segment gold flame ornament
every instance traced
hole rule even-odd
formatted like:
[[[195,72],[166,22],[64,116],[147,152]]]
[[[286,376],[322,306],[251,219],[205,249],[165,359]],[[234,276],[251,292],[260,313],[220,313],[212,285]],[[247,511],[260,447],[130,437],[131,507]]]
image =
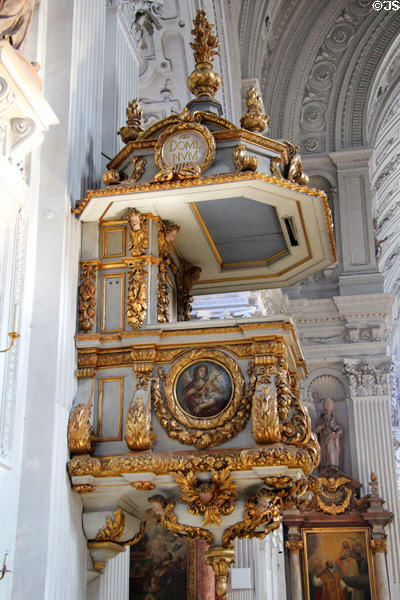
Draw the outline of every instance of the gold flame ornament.
[[[194,35],[194,41],[190,44],[194,51],[195,69],[190,75],[188,79],[188,86],[190,91],[197,97],[214,97],[219,88],[221,83],[221,79],[219,75],[213,71],[213,58],[218,52],[218,38],[213,32],[214,25],[209,23],[204,10],[198,10],[195,18],[193,22],[194,28],[191,33]]]

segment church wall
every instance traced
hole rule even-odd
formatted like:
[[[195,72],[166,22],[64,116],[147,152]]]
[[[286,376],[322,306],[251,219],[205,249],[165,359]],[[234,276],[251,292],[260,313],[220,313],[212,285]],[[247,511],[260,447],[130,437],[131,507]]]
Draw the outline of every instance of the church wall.
[[[15,438],[22,448],[13,459],[21,463],[21,469],[15,469],[13,487],[6,482],[9,499],[4,543],[11,547],[7,566],[13,573],[7,575],[1,590],[0,598],[40,598],[52,600],[83,600],[86,596],[87,562],[87,541],[82,531],[80,497],[72,492],[65,466],[69,456],[66,435],[69,412],[76,391],[74,335],[76,328],[76,302],[81,228],[70,211],[72,205],[88,187],[98,186],[101,173],[103,79],[106,2],[41,0],[32,34],[36,36],[36,44],[29,43],[30,59],[40,62],[44,95],[61,122],[47,136],[41,150],[33,152],[29,176],[30,189],[27,197],[29,220],[26,248],[25,280],[21,343],[18,348],[20,380],[18,384],[19,401],[17,405]],[[130,95],[138,71],[125,61],[118,72],[119,81],[132,83],[123,94]],[[23,236],[13,224],[11,230],[16,238]],[[119,113],[128,100],[120,98]],[[116,118],[111,110],[110,119],[114,122]]]

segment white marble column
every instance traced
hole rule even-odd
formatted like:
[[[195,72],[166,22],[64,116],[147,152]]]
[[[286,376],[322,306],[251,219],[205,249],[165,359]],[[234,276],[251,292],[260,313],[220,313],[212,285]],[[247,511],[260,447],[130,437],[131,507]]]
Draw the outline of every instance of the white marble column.
[[[299,540],[292,540],[286,542],[286,546],[289,550],[290,554],[290,580],[291,600],[302,600],[302,581],[301,576],[300,553],[303,548],[303,543]]]
[[[386,600],[390,598],[390,592],[388,578],[386,559],[387,547],[386,539],[380,539],[378,540],[371,540],[371,547],[374,557],[374,566],[377,600]]]
[[[385,508],[393,512],[394,516],[393,523],[387,526],[388,540],[388,568],[392,599],[400,600],[400,507],[397,487],[391,419],[390,397],[386,395],[378,396],[353,396],[350,403],[353,429],[352,442],[352,450],[353,474],[367,489],[370,473],[375,472],[378,476],[380,483],[380,495],[386,502]]]
[[[128,600],[129,596],[129,581],[130,559],[130,549],[128,546],[125,551],[118,555],[113,559],[108,561],[103,573],[88,584],[86,600]]]
[[[282,528],[260,540],[254,539],[249,539],[235,540],[235,563],[233,568],[250,568],[250,583],[251,587],[247,589],[231,589],[231,582],[228,583],[229,587],[228,596],[228,600],[286,600],[286,589]]]

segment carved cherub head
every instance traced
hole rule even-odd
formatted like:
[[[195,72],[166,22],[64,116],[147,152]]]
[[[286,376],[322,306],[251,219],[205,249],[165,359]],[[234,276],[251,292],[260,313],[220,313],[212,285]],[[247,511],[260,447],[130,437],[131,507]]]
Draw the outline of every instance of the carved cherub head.
[[[141,223],[140,216],[139,212],[134,209],[132,209],[128,215],[129,222],[131,227],[133,231],[138,232],[141,228]]]

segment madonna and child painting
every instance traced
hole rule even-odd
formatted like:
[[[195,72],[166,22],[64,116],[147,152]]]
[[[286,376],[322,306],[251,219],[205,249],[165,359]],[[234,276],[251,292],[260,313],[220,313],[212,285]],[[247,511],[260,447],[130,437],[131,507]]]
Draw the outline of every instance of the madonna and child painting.
[[[202,418],[211,418],[216,416],[227,407],[232,395],[232,383],[231,378],[227,370],[221,365],[216,362],[208,360],[204,360],[190,365],[184,369],[178,378],[176,386],[176,397],[182,409],[187,413],[193,417]]]

